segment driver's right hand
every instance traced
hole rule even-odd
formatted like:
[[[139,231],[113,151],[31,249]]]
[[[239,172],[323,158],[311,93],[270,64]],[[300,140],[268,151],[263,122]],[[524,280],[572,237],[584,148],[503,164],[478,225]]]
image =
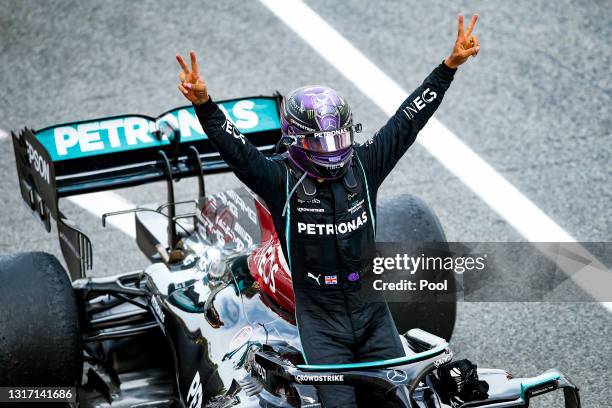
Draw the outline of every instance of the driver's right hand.
[[[191,71],[180,54],[175,55],[177,60],[182,69],[179,75],[180,83],[177,87],[189,101],[196,105],[203,104],[209,100],[208,90],[206,84],[201,77],[195,51],[190,51],[191,67]]]

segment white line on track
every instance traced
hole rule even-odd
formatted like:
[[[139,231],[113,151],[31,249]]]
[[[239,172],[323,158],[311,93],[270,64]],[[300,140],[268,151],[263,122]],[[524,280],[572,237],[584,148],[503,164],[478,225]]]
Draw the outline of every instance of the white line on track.
[[[88,211],[100,219],[104,213],[124,210],[134,208],[135,205],[114,192],[98,192],[68,197],[68,200]],[[113,226],[129,236],[135,239],[136,235],[135,231],[134,218],[134,214],[112,216],[107,219],[107,223]]]
[[[424,148],[530,242],[575,242],[574,238],[548,216],[437,119],[431,118],[428,124],[421,132],[417,140]],[[409,94],[396,83],[315,12],[300,0],[260,0],[265,6],[368,97],[382,110],[388,115],[392,115]],[[610,300],[609,288],[612,288],[612,276],[596,259],[583,248],[579,252],[595,262],[598,268],[585,268],[581,271],[572,275],[572,279],[588,293],[598,300]],[[612,302],[602,302],[602,305],[612,312]]]

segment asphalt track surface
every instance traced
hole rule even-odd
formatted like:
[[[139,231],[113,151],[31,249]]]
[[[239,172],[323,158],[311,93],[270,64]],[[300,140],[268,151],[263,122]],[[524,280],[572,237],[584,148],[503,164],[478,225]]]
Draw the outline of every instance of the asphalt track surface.
[[[481,17],[476,29],[482,48],[479,57],[461,68],[435,116],[578,241],[610,241],[612,237],[612,129],[610,107],[612,102],[610,1],[575,2],[444,2],[338,2],[314,1],[307,4],[404,89],[411,91],[449,51],[454,38],[456,13],[478,11]],[[364,124],[364,137],[373,134],[386,120],[385,114],[259,2],[194,2],[180,5],[167,2],[45,2],[4,0],[0,2],[0,129],[6,131],[27,125],[37,128],[60,122],[128,113],[157,114],[185,102],[176,89],[178,69],[173,54],[195,49],[201,57],[201,67],[215,99],[285,92],[303,84],[324,83],[339,89],[352,104],[356,119]],[[482,366],[506,368],[518,375],[531,375],[554,366],[566,371],[581,387],[584,407],[610,407],[612,395],[609,385],[612,356],[612,315],[597,303],[495,303],[462,303],[452,344],[455,351]],[[382,187],[381,198],[409,192],[426,200],[439,215],[450,241],[523,241],[521,236],[419,145],[412,147]],[[20,200],[10,139],[0,139],[0,186],[2,197],[0,253],[42,249],[59,255],[56,234],[46,235]],[[81,208],[65,200],[60,206],[93,239],[96,276],[142,268],[147,263],[131,239],[114,229],[102,229],[101,223]],[[162,183],[117,192],[131,202],[142,204],[166,200]],[[207,177],[209,193],[240,186],[233,175]],[[185,180],[177,184],[177,199],[194,198],[196,182]]]

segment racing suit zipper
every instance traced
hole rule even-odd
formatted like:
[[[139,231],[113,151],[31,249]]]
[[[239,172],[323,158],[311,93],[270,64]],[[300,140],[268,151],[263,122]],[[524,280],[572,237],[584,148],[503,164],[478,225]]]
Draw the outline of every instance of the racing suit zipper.
[[[355,327],[353,321],[350,307],[349,306],[345,291],[343,275],[340,262],[341,260],[341,251],[339,247],[339,240],[338,235],[336,235],[335,242],[336,249],[339,268],[338,273],[339,277],[338,278],[340,284],[340,288],[344,303],[347,313],[351,327],[352,337],[353,335],[354,344],[357,344],[357,339],[355,331]],[[336,209],[337,211],[336,202],[336,196],[331,185],[329,187],[331,194],[332,198],[333,214],[333,224],[337,226]]]

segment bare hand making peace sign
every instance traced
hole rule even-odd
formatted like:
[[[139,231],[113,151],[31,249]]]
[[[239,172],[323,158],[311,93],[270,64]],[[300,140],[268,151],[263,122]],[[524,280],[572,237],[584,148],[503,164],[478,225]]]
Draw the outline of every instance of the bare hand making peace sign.
[[[197,105],[202,104],[208,101],[209,97],[206,84],[200,76],[200,73],[195,51],[190,51],[191,67],[191,71],[180,54],[175,55],[177,60],[182,69],[179,75],[180,81],[178,88],[190,102]]]
[[[473,15],[465,33],[464,30],[464,22],[463,15],[458,15],[458,33],[451,55],[445,59],[445,64],[451,68],[456,68],[466,62],[470,56],[475,57],[478,53],[480,48],[477,36],[472,34],[475,24],[478,19],[478,15]]]

